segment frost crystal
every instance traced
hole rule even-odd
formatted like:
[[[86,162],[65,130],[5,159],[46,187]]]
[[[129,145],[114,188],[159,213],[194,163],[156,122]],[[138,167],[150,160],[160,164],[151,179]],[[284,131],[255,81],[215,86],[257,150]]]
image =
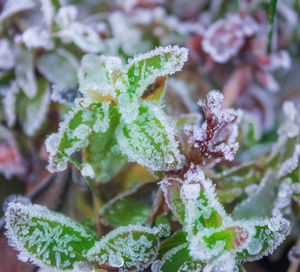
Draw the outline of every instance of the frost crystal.
[[[81,171],[82,176],[87,177],[93,178],[95,177],[95,173],[91,165],[86,163],[85,163]]]
[[[238,132],[238,125],[240,118],[241,112],[231,109],[222,109],[221,107],[223,100],[223,95],[217,91],[209,91],[206,101],[199,101],[198,103],[203,109],[205,116],[205,121],[199,128],[199,125],[185,125],[185,132],[188,137],[188,141],[191,151],[192,161],[206,165],[220,162],[224,159],[229,161],[233,160],[239,146],[238,142],[235,142]]]

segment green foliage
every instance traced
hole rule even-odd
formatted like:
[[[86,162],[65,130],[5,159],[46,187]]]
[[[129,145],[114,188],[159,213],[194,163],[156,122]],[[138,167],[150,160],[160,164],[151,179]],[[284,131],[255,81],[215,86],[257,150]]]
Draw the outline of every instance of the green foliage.
[[[92,248],[97,240],[97,237],[95,233],[83,226],[60,214],[49,211],[43,206],[27,204],[16,202],[9,205],[6,212],[7,224],[6,222],[7,234],[13,247],[20,251],[22,260],[30,259],[35,263],[41,266],[46,265],[56,267],[63,270],[68,269],[73,269],[78,263],[87,261],[87,251]]]
[[[42,206],[19,202],[10,202],[6,211],[7,224],[6,222],[7,234],[11,245],[16,249],[20,251],[20,257],[23,261],[29,259],[39,266],[43,266],[54,267],[63,270],[73,269],[75,272],[83,266],[90,267],[94,265],[100,266],[105,265],[108,267],[116,268],[123,267],[124,271],[139,271],[148,266],[157,257],[159,246],[159,238],[168,234],[168,229],[163,226],[151,228],[138,225],[129,225],[125,227],[120,227],[114,230],[105,236],[99,241],[97,235],[92,231],[86,227],[77,223],[69,218],[57,213],[50,211]]]
[[[205,179],[203,174],[200,169],[191,167],[185,176],[186,180],[174,179],[165,179],[162,183],[162,189],[167,203],[174,214],[183,225],[184,236],[181,232],[177,233],[164,243],[161,260],[163,260],[160,270],[165,271],[172,263],[179,271],[185,267],[190,265],[191,259],[193,265],[219,267],[225,255],[231,260],[228,266],[233,268],[242,261],[258,259],[274,250],[284,239],[289,232],[289,222],[281,217],[273,217],[269,219],[252,219],[241,221],[235,220],[226,214],[223,208],[216,198],[215,190],[210,180]]]
[[[178,149],[178,144],[175,138],[175,128],[171,121],[161,109],[159,101],[163,93],[166,80],[158,78],[175,72],[181,69],[187,57],[187,50],[176,47],[158,48],[146,54],[141,55],[129,61],[128,65],[123,67],[121,59],[114,57],[110,57],[86,55],[83,59],[79,73],[80,90],[84,98],[78,98],[75,103],[76,104],[60,126],[59,132],[51,135],[46,142],[47,148],[50,153],[49,170],[53,171],[66,169],[66,161],[73,153],[84,149],[84,160],[89,166],[88,176],[95,177],[97,181],[105,182],[115,175],[124,165],[126,156],[131,161],[135,161],[153,171],[170,169],[179,165],[182,159]],[[142,96],[144,90],[147,95]]]

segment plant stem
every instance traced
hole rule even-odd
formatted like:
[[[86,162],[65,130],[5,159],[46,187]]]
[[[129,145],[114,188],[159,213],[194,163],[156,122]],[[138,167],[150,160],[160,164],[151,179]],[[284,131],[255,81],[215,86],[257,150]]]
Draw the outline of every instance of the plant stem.
[[[95,216],[96,222],[96,230],[99,237],[100,239],[102,236],[102,230],[101,223],[101,219],[99,215],[99,211],[102,205],[102,200],[100,195],[94,184],[93,180],[89,177],[84,177],[84,178],[90,189],[92,193],[93,197],[93,203]],[[65,154],[64,154],[71,163],[80,171],[82,170],[82,165],[78,162],[69,156]]]
[[[102,203],[102,200],[100,195],[95,187],[93,182],[91,178],[87,177],[84,177],[84,178],[93,194],[95,195],[100,203]],[[62,154],[77,168],[80,172],[82,169],[82,165],[71,157],[64,153]]]
[[[274,28],[274,20],[276,12],[277,0],[271,0],[269,7],[269,12],[268,16],[269,16],[269,27],[268,40],[268,44],[267,51],[270,55],[272,48],[272,43]]]

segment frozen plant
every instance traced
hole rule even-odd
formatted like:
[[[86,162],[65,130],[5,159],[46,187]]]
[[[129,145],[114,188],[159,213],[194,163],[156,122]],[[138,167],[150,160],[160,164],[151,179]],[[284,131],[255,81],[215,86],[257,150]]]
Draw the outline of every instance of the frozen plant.
[[[1,241],[1,269],[8,272],[18,270],[92,272],[126,271],[149,272],[249,272],[260,270],[267,258],[271,271],[287,270],[288,257],[292,268],[299,266],[300,158],[299,67],[299,5],[294,0],[280,1],[266,1],[120,0],[75,0],[2,0],[0,11],[0,180],[1,195],[6,197],[0,217]],[[18,252],[19,261],[11,252]],[[288,248],[298,238],[293,248]]]
[[[63,171],[66,167],[66,161],[71,159],[72,154],[82,149],[84,150],[83,158],[85,166],[79,166],[84,176],[94,177],[101,182],[107,181],[121,169],[126,160],[135,161],[153,171],[171,170],[181,164],[182,156],[179,151],[174,122],[164,113],[161,103],[165,87],[167,75],[172,74],[181,69],[187,58],[188,51],[184,48],[170,47],[161,47],[147,53],[136,56],[124,66],[120,58],[103,56],[87,55],[83,57],[79,71],[79,89],[84,97],[76,99],[75,104],[71,111],[67,114],[58,131],[47,138],[46,145],[50,156],[48,170],[53,171]]]

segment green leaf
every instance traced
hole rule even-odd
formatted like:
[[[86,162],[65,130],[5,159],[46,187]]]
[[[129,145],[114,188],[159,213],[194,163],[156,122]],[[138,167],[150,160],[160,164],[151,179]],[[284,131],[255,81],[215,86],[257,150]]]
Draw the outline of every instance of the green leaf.
[[[149,266],[155,259],[157,255],[159,247],[159,237],[166,235],[166,231],[163,227],[155,228],[144,227],[140,225],[131,225],[124,227],[120,227],[114,230],[97,242],[93,248],[89,250],[88,255],[89,260],[100,264],[104,264],[114,268],[122,268],[123,271],[141,271]]]
[[[160,246],[158,257],[158,259],[161,259],[163,256],[165,254],[172,249],[181,245],[187,243],[186,237],[187,235],[183,230],[179,230],[169,238],[163,242]]]
[[[253,220],[247,221],[246,227],[253,233],[250,237],[249,241],[246,248],[238,252],[236,258],[239,262],[241,261],[245,262],[259,259],[266,255],[272,254],[275,249],[284,241],[285,237],[289,234],[290,230],[290,223],[285,219],[281,217],[274,217],[269,219],[263,219]]]
[[[277,174],[270,170],[269,170],[263,178],[260,183],[260,184],[255,186],[252,190],[253,190],[247,198],[236,205],[233,211],[233,217],[237,219],[247,219],[263,217],[267,217],[272,215],[272,210],[274,206],[274,203],[277,198],[277,194],[279,183],[280,183],[276,176]]]
[[[181,198],[181,194],[180,193],[182,185],[182,181],[178,179],[173,178],[169,178],[162,183],[162,186],[164,194],[165,200],[167,204],[175,216],[181,224],[184,224],[185,214],[185,207],[183,202]]]
[[[17,100],[17,114],[22,126],[25,133],[29,136],[33,136],[37,130],[39,130],[47,115],[50,102],[50,93],[48,81],[44,79],[39,79],[37,82],[37,93],[33,98],[29,98],[25,95],[23,93],[19,93]]]
[[[78,81],[77,76],[77,71],[79,68],[79,63],[77,59],[71,53],[63,49],[59,49],[54,52],[48,52],[39,57],[37,61],[37,67],[40,73],[42,73],[50,82],[55,84],[58,88],[70,88],[76,86]]]
[[[236,167],[229,169],[231,170],[224,171],[218,175],[212,178],[218,181],[218,189],[221,191],[231,190],[234,188],[238,188],[240,189],[240,193],[244,192],[245,188],[250,185],[259,183],[263,175],[263,174],[255,163],[248,163],[250,164],[246,164]]]
[[[189,252],[188,245],[189,244],[185,243],[174,248],[169,251],[163,256],[162,261],[158,261],[152,265],[152,270],[155,271],[167,272],[174,271],[182,271],[180,272],[189,271],[201,271],[203,270],[199,270],[203,267],[203,263],[199,261],[194,261],[190,255]]]
[[[109,180],[119,172],[122,168],[126,162],[126,156],[120,151],[117,140],[115,134],[116,127],[119,123],[119,115],[115,107],[111,106],[108,113],[110,122],[109,123],[109,127],[105,133],[92,131],[88,137],[89,143],[84,149],[84,154],[83,158],[85,162],[92,166],[95,174],[95,179],[99,182],[105,182]]]
[[[63,270],[75,268],[79,263],[87,261],[87,251],[94,246],[98,239],[95,233],[61,214],[50,211],[44,207],[39,205],[34,205],[27,203],[15,202],[11,202],[8,206],[6,213],[6,234],[11,245],[20,252],[20,256],[25,262],[28,258],[36,264],[40,266],[52,266]]]
[[[277,132],[279,136],[277,142],[273,145],[272,150],[270,155],[265,162],[265,166],[270,167],[276,170],[280,168],[282,163],[289,159],[293,156],[295,150],[295,146],[298,142],[299,138],[300,124],[300,120],[299,113],[295,105],[289,101],[284,103],[283,107],[283,111],[285,116],[285,118],[282,123]]]
[[[217,200],[214,192],[214,188],[208,185],[210,183],[204,184],[194,183],[186,184],[177,179],[165,179],[162,183],[162,190],[164,191],[166,202],[175,215],[184,226],[184,230],[189,233],[195,235],[200,231],[204,229],[217,228],[223,224],[223,218],[227,216],[223,208]]]
[[[188,52],[186,48],[180,48],[177,46],[170,46],[166,47],[159,47],[147,53],[139,55],[131,60],[129,62],[127,66],[127,73],[129,84],[127,91],[131,94],[137,95],[138,97],[142,95],[146,89],[148,85],[152,84],[158,77],[162,77],[167,75],[172,74],[182,69],[183,65],[187,61]]]
[[[290,223],[281,217],[273,217],[269,219],[255,219],[244,221],[229,221],[223,226],[216,229],[207,229],[190,238],[190,243],[189,247],[191,256],[195,259],[198,259],[206,262],[227,252],[236,257],[237,262],[259,259],[273,252],[284,240],[290,231]]]
[[[117,199],[113,199],[101,208],[100,213],[101,217],[109,224],[115,226],[125,226],[130,224],[143,223],[147,220],[151,212],[151,208],[147,205],[141,201],[129,196],[122,197],[118,197]]]
[[[64,121],[60,125],[58,133],[54,133],[49,136],[46,141],[46,146],[49,153],[50,151],[48,170],[53,171],[58,170],[63,171],[66,167],[66,160],[74,153],[89,145],[88,139],[92,131],[99,133],[105,133],[109,127],[110,123],[109,116],[110,102],[100,103],[93,103],[85,107],[80,106],[80,100],[71,112],[69,112]],[[91,173],[90,177],[95,173]]]
[[[15,72],[16,80],[19,86],[23,91],[24,93],[28,98],[32,98],[36,95],[37,91],[36,81],[35,76],[33,59],[34,57],[32,52],[19,48],[16,51],[16,57]]]
[[[97,56],[91,54],[87,54],[82,58],[81,65],[79,72],[79,79],[80,85],[79,89],[85,97],[90,97],[94,102],[109,101],[116,101],[116,96],[120,93],[120,89],[124,89],[127,83],[124,75],[122,63],[120,58],[116,57]]]
[[[165,113],[158,107],[153,106],[152,104],[145,101],[140,105],[137,118],[133,121],[129,123],[122,121],[116,132],[116,136],[122,152],[128,156],[129,161],[135,161],[153,171],[158,170],[169,170],[175,167],[180,163],[181,163],[182,157],[179,153],[178,147],[178,143],[175,138],[175,129],[172,123],[168,119]]]

